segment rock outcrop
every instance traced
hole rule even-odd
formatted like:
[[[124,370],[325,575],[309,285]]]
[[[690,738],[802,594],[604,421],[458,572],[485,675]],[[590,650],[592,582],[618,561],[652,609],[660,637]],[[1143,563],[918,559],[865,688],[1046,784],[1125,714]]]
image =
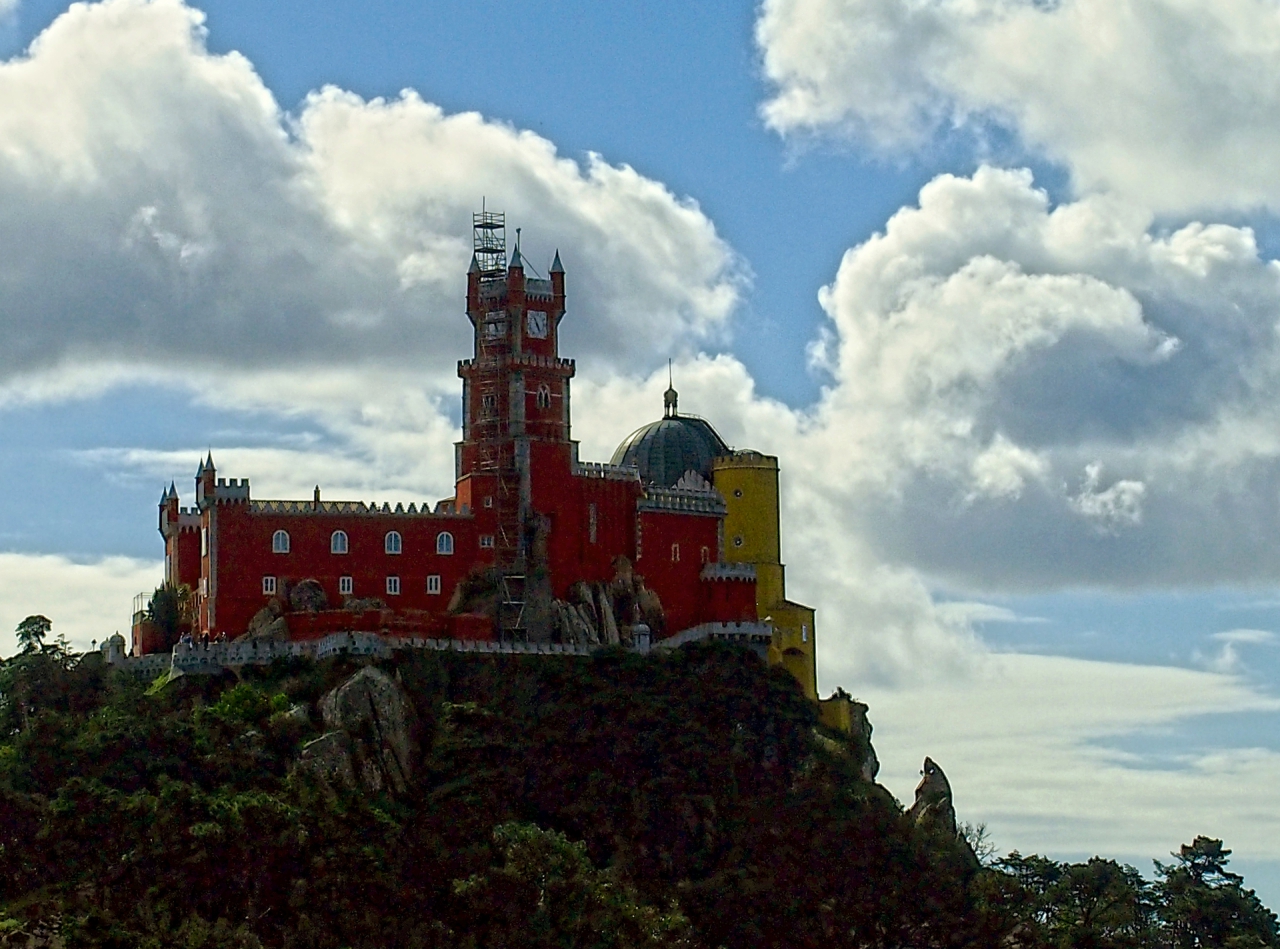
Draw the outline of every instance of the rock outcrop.
[[[328,605],[327,595],[323,587],[318,580],[309,578],[301,581],[291,586],[288,592],[288,598],[289,608],[295,612],[315,612],[326,609]]]
[[[417,758],[417,749],[414,737],[414,713],[407,696],[397,682],[375,667],[369,665],[320,699],[319,707],[326,733],[303,747],[299,766],[327,783],[360,789],[368,793],[403,794],[408,789]]]
[[[289,631],[287,623],[282,614],[282,608],[278,600],[274,598],[269,604],[257,612],[250,621],[245,633],[236,640],[253,639],[284,642],[289,640]]]
[[[957,834],[957,822],[952,800],[951,786],[941,768],[930,758],[926,756],[922,770],[922,778],[915,790],[915,801],[906,813],[918,825],[929,825],[953,836]]]

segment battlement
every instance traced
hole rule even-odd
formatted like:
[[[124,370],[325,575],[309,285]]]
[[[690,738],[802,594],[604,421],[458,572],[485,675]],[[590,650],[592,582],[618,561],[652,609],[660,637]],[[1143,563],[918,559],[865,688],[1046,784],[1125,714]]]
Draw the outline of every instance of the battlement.
[[[202,509],[212,504],[249,502],[250,498],[250,484],[248,478],[238,479],[230,479],[218,478],[208,491],[202,481],[197,481],[196,488],[196,499],[198,507]]]
[[[432,511],[428,503],[424,502],[420,509],[415,502],[410,502],[407,508],[399,501],[393,508],[388,501],[382,504],[351,501],[255,500],[250,502],[250,512],[256,514],[363,516],[382,516],[391,515],[409,517],[429,517],[450,516],[452,511],[442,511],[438,504],[436,511]]]
[[[645,494],[638,502],[638,509],[642,511],[667,511],[722,516],[728,511],[723,497],[717,492],[677,488],[669,488],[651,485],[646,487]]]
[[[687,629],[653,644],[653,648],[663,650],[671,650],[692,642],[711,640],[746,646],[764,658],[773,637],[772,626],[762,622],[741,622],[721,623],[704,623]]]
[[[530,353],[504,353],[479,360],[473,358],[459,360],[457,364],[459,375],[464,375],[474,371],[478,368],[489,370],[505,367],[520,367],[550,369],[557,369],[572,375],[576,372],[576,364],[574,359],[556,358]]]
[[[628,466],[617,466],[604,463],[581,462],[576,461],[571,472],[575,477],[594,478],[617,481],[640,482],[638,469]]]
[[[755,582],[757,578],[755,565],[750,563],[722,562],[704,564],[699,578],[705,581],[744,581]]]
[[[778,470],[778,460],[776,456],[766,455],[753,450],[738,450],[729,455],[723,455],[713,460],[713,468],[717,469],[728,468],[762,468],[774,470]]]

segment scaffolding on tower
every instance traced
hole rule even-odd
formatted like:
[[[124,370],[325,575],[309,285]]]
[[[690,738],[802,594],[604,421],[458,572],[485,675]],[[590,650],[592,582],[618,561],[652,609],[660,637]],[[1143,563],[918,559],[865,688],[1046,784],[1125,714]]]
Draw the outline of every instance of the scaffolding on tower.
[[[478,213],[473,213],[473,244],[475,257],[478,264],[482,280],[495,280],[505,276],[507,265],[507,258],[505,232],[505,212],[488,212],[483,210]]]

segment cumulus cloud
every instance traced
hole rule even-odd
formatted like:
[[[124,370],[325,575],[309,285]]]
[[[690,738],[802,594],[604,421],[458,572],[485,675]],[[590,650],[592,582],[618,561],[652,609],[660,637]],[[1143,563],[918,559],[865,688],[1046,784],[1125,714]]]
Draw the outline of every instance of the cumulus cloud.
[[[1269,800],[1280,773],[1280,754],[1265,748],[1199,749],[1178,741],[1175,755],[1164,754],[1169,735],[1193,720],[1235,714],[1276,715],[1280,702],[1227,675],[1156,666],[1142,666],[1028,655],[991,655],[969,679],[933,684],[928,690],[862,688],[858,694],[871,704],[875,746],[882,763],[881,781],[908,802],[925,754],[936,759],[951,779],[960,820],[987,823],[1002,850],[1121,853],[1149,856],[1172,850],[1201,833],[1228,839],[1241,859],[1280,860],[1280,821],[1240,802]]]
[[[446,375],[468,336],[458,285],[470,257],[470,215],[485,194],[514,224],[537,221],[536,237],[524,248],[532,266],[543,270],[558,246],[568,270],[572,316],[565,329],[579,351],[605,361],[624,361],[720,333],[744,286],[747,272],[696,205],[630,169],[589,154],[580,162],[561,156],[550,141],[473,113],[449,115],[409,90],[393,101],[367,101],[331,87],[310,95],[296,116],[284,115],[248,61],[238,54],[211,55],[204,46],[203,14],[175,0],[110,0],[72,6],[35,41],[27,54],[0,64],[0,199],[7,210],[0,228],[0,329],[9,343],[0,354],[0,381],[94,364],[110,376],[126,365],[139,377],[177,367],[393,364]]]
[[[836,132],[890,151],[918,147],[939,130],[1001,126],[1068,167],[1080,192],[1112,191],[1153,209],[1176,212],[1212,207],[1275,207],[1280,197],[1276,167],[1280,106],[1280,11],[1271,0],[866,0],[764,0],[755,30],[765,74],[774,91],[762,110],[767,122],[781,133]]]
[[[12,656],[17,650],[14,630],[24,617],[34,614],[46,615],[52,620],[52,636],[65,635],[75,648],[86,651],[94,640],[99,642],[118,631],[128,637],[132,620],[131,605],[136,594],[154,590],[161,578],[162,564],[121,557],[111,557],[89,562],[76,562],[60,556],[0,553],[0,656]]]

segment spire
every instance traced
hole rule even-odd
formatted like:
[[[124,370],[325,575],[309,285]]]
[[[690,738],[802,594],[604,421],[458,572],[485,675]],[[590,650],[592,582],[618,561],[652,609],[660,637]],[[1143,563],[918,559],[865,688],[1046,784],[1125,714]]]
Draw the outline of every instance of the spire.
[[[513,252],[510,264],[510,268],[523,268],[522,260],[518,244]]]
[[[215,470],[215,467],[211,452],[210,450],[206,461],[204,467],[209,470]]]
[[[480,265],[476,253],[473,252],[472,260],[468,272],[470,274],[480,272]]]
[[[555,256],[550,268],[550,273],[564,273],[564,269],[562,265],[559,253],[557,248]]]
[[[664,394],[664,417],[670,418],[677,416],[678,394],[674,387],[673,383],[672,360],[669,359],[669,385]]]
[[[205,463],[202,459],[198,466],[196,477],[199,478],[203,473],[205,469]]]
[[[178,496],[175,483],[172,480],[168,490],[169,497],[174,498]]]

